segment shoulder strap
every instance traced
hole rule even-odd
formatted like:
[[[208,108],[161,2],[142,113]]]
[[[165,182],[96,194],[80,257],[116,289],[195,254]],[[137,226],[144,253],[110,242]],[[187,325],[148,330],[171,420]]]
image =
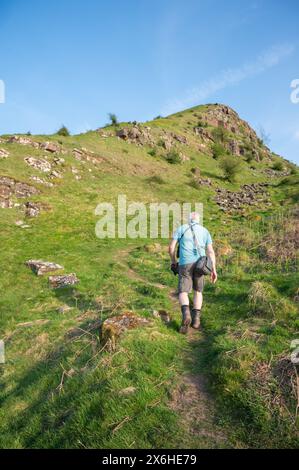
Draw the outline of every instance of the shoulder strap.
[[[184,235],[187,231],[188,230],[191,228],[191,225],[188,225],[188,226],[185,230],[181,236],[178,241],[179,244]]]
[[[194,230],[192,225],[190,225],[191,230],[192,232],[193,240],[197,250],[198,254],[199,257],[200,255],[200,246]]]

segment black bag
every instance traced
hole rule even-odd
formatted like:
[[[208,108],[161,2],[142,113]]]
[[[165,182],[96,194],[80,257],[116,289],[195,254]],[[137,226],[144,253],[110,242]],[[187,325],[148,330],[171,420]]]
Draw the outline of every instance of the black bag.
[[[210,275],[212,272],[212,263],[210,258],[206,256],[201,256],[197,262],[196,261],[195,272],[198,276],[205,275]]]

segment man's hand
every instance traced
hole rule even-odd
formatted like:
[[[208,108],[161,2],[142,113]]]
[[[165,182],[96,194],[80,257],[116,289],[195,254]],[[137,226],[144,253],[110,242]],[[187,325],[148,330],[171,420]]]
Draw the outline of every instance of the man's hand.
[[[177,275],[179,271],[178,270],[178,263],[171,263],[171,270],[175,276],[176,275]]]
[[[212,283],[215,284],[217,280],[218,276],[216,271],[214,268],[211,274],[211,277],[210,278]]]

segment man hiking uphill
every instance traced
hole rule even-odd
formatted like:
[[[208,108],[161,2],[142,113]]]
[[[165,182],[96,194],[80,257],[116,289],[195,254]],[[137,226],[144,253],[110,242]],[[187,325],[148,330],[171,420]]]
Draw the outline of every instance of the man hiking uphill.
[[[183,334],[187,333],[189,325],[198,330],[200,326],[200,318],[203,299],[204,275],[209,274],[213,283],[217,282],[216,262],[215,255],[210,234],[207,229],[199,224],[200,217],[198,213],[192,212],[189,216],[189,224],[182,225],[174,233],[173,238],[169,245],[169,252],[171,260],[171,269],[173,273],[179,275],[179,282],[178,287],[179,295],[179,299],[182,315],[182,324],[180,330]],[[193,306],[192,313],[190,313],[189,298],[188,294],[193,290],[194,293],[193,298]],[[177,258],[176,254],[177,244],[179,244],[178,257],[179,255],[179,263],[177,263]]]

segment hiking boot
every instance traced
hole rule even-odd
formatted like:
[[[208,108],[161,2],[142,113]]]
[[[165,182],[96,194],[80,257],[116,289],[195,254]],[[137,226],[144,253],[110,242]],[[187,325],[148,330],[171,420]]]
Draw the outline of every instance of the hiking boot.
[[[200,317],[201,311],[197,309],[193,309],[192,312],[192,321],[191,326],[195,329],[199,329],[200,327]]]
[[[181,307],[182,315],[182,323],[179,331],[180,331],[181,334],[186,334],[190,325],[191,321],[190,309],[188,305],[184,305]]]

